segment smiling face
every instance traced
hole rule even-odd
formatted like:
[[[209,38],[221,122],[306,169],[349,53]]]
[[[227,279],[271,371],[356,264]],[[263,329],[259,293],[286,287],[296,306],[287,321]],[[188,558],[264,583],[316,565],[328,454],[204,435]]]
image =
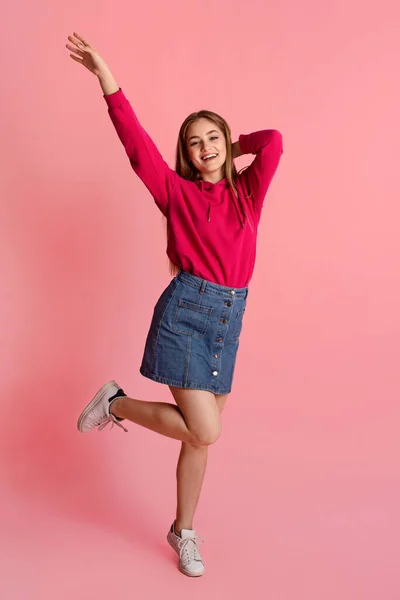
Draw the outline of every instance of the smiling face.
[[[192,122],[189,126],[186,133],[186,146],[189,158],[193,165],[201,174],[202,180],[217,183],[224,178],[224,166],[226,159],[226,142],[225,135],[213,121],[205,118],[201,118]]]

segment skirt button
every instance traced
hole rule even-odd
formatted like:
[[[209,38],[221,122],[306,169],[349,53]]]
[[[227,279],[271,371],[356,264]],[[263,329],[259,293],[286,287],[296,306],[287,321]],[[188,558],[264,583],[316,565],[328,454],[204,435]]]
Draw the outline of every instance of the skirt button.
[[[218,375],[218,371],[214,371],[212,372],[213,376],[217,376]]]

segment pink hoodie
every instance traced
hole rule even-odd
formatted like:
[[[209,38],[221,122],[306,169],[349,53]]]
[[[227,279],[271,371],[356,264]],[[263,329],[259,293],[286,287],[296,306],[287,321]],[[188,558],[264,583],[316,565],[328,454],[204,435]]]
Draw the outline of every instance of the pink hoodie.
[[[276,130],[265,130],[239,136],[239,146],[243,153],[257,155],[251,164],[238,174],[236,182],[239,194],[237,200],[226,178],[216,184],[200,180],[193,182],[182,178],[166,164],[155,145],[141,125],[123,91],[119,90],[113,94],[104,96],[110,116],[133,169],[148,189],[159,209],[168,220],[169,238],[167,253],[172,262],[182,269],[206,280],[230,287],[247,287],[254,269],[256,253],[257,230],[266,193],[277,168],[283,151],[281,133]]]

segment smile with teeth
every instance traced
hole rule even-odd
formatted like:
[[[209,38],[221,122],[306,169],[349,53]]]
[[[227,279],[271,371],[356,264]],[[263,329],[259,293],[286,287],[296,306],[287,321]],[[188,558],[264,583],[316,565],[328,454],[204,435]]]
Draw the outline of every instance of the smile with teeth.
[[[208,160],[214,158],[218,157],[217,156],[217,154],[213,153],[215,154],[210,154],[203,157],[202,158],[203,161]]]

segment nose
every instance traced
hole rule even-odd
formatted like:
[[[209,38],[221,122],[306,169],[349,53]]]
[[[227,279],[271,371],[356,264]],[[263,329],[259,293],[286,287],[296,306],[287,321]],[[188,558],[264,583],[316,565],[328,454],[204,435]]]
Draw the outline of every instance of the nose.
[[[204,140],[200,142],[200,148],[201,152],[203,152],[210,149],[211,147],[208,140]]]

